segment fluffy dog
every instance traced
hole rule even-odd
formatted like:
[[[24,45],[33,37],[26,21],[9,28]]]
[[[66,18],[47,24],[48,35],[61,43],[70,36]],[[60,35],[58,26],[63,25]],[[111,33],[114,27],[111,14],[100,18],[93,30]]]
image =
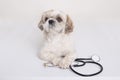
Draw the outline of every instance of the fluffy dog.
[[[44,37],[45,39],[44,44],[40,51],[39,55],[40,59],[41,59],[48,62],[49,63],[50,63],[55,66],[57,66],[64,69],[69,68],[69,65],[74,61],[75,57],[75,52],[71,38],[71,32],[73,32],[73,23],[69,16],[66,14],[60,11],[52,10],[48,10],[50,11],[45,11],[42,15],[41,19],[38,25],[38,27],[39,27],[42,32],[43,30]]]

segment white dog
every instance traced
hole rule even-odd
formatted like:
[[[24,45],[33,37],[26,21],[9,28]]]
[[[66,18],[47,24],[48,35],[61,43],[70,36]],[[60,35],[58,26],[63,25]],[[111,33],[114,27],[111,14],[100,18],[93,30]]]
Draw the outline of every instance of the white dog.
[[[73,24],[69,16],[66,14],[60,11],[50,10],[49,11],[45,11],[42,16],[38,26],[39,26],[39,27],[43,32],[45,40],[44,45],[41,49],[40,53],[39,54],[40,59],[41,59],[48,62],[49,63],[50,63],[55,66],[57,66],[64,69],[69,68],[69,65],[73,62],[75,58],[75,54],[74,47],[73,47],[70,34],[73,30]]]

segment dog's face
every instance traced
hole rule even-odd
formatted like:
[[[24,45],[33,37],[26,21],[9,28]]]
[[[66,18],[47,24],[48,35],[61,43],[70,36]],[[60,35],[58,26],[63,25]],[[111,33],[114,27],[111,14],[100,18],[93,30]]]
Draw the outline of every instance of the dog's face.
[[[44,31],[48,33],[54,32],[55,33],[65,33],[65,34],[69,33],[73,31],[73,25],[72,21],[69,16],[64,13],[60,11],[49,10],[49,11],[44,12],[38,25],[39,28]]]

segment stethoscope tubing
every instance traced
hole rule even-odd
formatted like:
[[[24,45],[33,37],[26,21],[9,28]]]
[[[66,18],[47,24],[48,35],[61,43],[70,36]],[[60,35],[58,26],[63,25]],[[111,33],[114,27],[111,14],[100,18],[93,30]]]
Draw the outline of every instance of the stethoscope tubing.
[[[86,77],[94,76],[100,74],[103,70],[103,66],[101,64],[94,61],[89,61],[90,60],[92,59],[88,58],[78,58],[74,60],[76,61],[74,62],[81,62],[83,64],[79,65],[70,65],[69,67],[72,71],[78,75]],[[97,72],[90,74],[83,74],[76,71],[75,71],[73,67],[78,67],[83,66],[87,63],[90,63],[95,64],[100,67],[100,70]],[[88,61],[84,61],[84,60],[88,60]]]

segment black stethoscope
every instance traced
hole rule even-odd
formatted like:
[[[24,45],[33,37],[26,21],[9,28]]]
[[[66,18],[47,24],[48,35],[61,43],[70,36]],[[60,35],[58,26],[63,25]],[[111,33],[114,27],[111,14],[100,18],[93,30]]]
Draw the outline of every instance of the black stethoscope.
[[[72,71],[78,75],[82,76],[87,77],[93,76],[99,74],[103,71],[103,66],[99,63],[98,62],[100,61],[100,57],[95,55],[94,55],[90,58],[76,58],[73,63],[75,64],[72,64],[69,66]],[[84,74],[76,71],[75,68],[85,66],[87,63],[94,64],[99,67],[99,71],[89,74]]]

